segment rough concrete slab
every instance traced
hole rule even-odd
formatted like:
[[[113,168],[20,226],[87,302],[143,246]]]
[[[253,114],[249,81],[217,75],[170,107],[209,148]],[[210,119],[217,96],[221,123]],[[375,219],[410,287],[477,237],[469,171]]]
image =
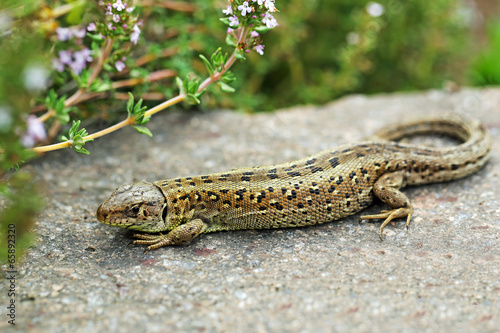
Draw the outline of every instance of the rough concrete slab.
[[[431,91],[419,93],[348,97],[324,106],[298,107],[269,114],[249,115],[228,111],[196,113],[174,111],[155,116],[149,126],[154,134],[153,140],[128,128],[89,144],[90,157],[80,156],[68,150],[49,154],[30,165],[46,186],[47,208],[36,222],[37,241],[18,268],[17,330],[31,332],[125,332],[141,327],[150,332],[393,332],[498,332],[500,325],[500,132],[500,89],[464,90],[457,93]],[[141,180],[148,181],[221,171],[238,167],[271,164],[293,160],[342,143],[358,141],[388,123],[407,119],[416,115],[446,111],[465,112],[480,118],[494,135],[492,160],[476,175],[454,182],[406,189],[415,207],[412,227],[406,232],[402,223],[389,225],[386,241],[382,242],[377,237],[378,223],[358,223],[358,214],[341,222],[297,229],[225,232],[203,235],[187,246],[164,248],[144,254],[142,246],[126,246],[131,240],[131,232],[97,223],[95,210],[117,186]],[[366,211],[373,214],[384,207],[378,202]],[[7,294],[2,291],[0,298],[4,314]],[[0,328],[8,326],[4,315]]]

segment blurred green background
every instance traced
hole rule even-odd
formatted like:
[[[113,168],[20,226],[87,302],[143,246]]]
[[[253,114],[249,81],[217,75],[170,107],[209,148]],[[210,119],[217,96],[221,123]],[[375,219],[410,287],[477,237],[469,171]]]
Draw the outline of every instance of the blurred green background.
[[[500,84],[500,18],[498,1],[425,0],[413,1],[377,1],[383,8],[383,14],[378,17],[371,16],[367,10],[373,2],[361,0],[331,0],[301,1],[294,0],[281,3],[278,16],[281,26],[265,37],[266,53],[262,58],[255,56],[251,58],[252,65],[238,66],[235,71],[242,79],[237,82],[240,86],[233,102],[235,108],[254,111],[269,110],[294,104],[313,103],[325,103],[341,96],[352,93],[374,94],[373,93],[443,88],[451,82],[461,85],[479,86]]]
[[[361,0],[337,0],[279,1],[275,2],[280,12],[276,14],[280,26],[264,36],[265,56],[251,54],[246,64],[237,64],[233,69],[238,79],[234,84],[237,90],[234,95],[219,94],[213,89],[211,94],[207,94],[201,108],[227,107],[248,112],[268,111],[296,104],[325,103],[341,96],[352,93],[370,93],[418,90],[460,85],[477,86],[500,84],[500,22],[499,2],[495,0],[420,0],[416,1],[384,0],[376,2]],[[179,35],[167,41],[167,45],[180,45],[182,51],[173,57],[163,60],[162,66],[179,69],[182,75],[192,71],[203,73],[202,66],[193,53],[203,52],[208,55],[224,39],[224,31],[214,18],[219,14],[224,1],[196,0],[194,13],[188,14],[157,9],[147,12],[155,29],[146,39],[161,42],[161,34],[176,27]],[[154,16],[169,17],[160,27]]]

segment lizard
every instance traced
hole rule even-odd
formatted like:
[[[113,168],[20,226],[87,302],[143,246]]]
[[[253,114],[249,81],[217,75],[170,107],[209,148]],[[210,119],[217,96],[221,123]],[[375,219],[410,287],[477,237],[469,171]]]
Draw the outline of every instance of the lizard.
[[[409,198],[400,190],[406,186],[448,181],[467,176],[479,170],[488,160],[492,142],[490,134],[478,120],[469,116],[450,113],[439,116],[429,116],[402,124],[396,124],[383,128],[365,141],[355,144],[345,144],[302,159],[282,164],[238,169],[205,175],[147,182],[139,182],[118,187],[104,203],[98,207],[96,214],[98,221],[108,225],[143,232],[134,236],[133,244],[147,245],[147,251],[170,245],[186,244],[202,233],[226,230],[265,229],[314,225],[339,219],[357,213],[371,204],[376,196],[390,208],[377,214],[360,216],[360,220],[382,219],[378,234],[382,240],[384,227],[396,218],[406,218],[407,229],[414,210]],[[404,143],[399,140],[412,136],[424,134],[443,134],[461,141],[458,145],[440,148]]]

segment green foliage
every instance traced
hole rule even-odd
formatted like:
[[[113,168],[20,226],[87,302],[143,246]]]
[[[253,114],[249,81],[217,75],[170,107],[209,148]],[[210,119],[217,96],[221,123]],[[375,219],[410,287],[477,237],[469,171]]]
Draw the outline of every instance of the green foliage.
[[[66,107],[65,105],[66,95],[59,98],[54,90],[50,90],[45,100],[45,104],[49,110],[55,110],[57,120],[62,124],[67,124],[70,119],[69,113],[76,108],[72,107]]]
[[[144,124],[148,123],[151,117],[144,114],[148,107],[142,105],[143,100],[141,98],[134,106],[134,99],[133,95],[129,92],[129,99],[126,106],[129,119],[130,118],[135,118],[134,125],[132,125],[139,133],[149,135],[147,136],[152,137],[151,131],[147,127],[139,126]]]
[[[467,61],[468,27],[461,14],[463,2],[455,0],[430,0],[408,1],[381,0],[377,2],[384,6],[384,13],[378,17],[371,17],[366,10],[369,0],[338,0],[334,1],[320,0],[309,1],[292,0],[278,2],[280,26],[271,33],[264,36],[265,52],[263,57],[253,54],[248,57],[250,64],[236,67],[234,71],[238,79],[234,84],[239,98],[229,101],[223,96],[226,105],[249,111],[269,110],[300,103],[324,103],[349,93],[371,93],[441,87],[445,80],[462,82]]]
[[[34,234],[30,233],[30,229],[34,223],[34,219],[43,206],[43,201],[39,190],[39,186],[33,181],[33,177],[29,174],[25,172],[19,171],[12,175],[8,182],[4,180],[0,180],[0,196],[5,200],[4,207],[0,212],[0,262],[7,263],[9,259],[14,259],[7,256],[13,254],[15,249],[15,263],[18,263],[24,253],[34,241]],[[15,245],[9,236],[15,234]]]
[[[26,150],[21,142],[21,138],[26,129],[27,114],[31,107],[30,101],[39,94],[36,84],[34,85],[29,73],[38,72],[45,67],[47,60],[44,56],[45,45],[36,32],[31,29],[21,26],[17,27],[9,26],[9,20],[2,22],[3,29],[15,29],[15,34],[10,35],[0,28],[0,79],[0,257],[2,262],[6,262],[8,253],[8,240],[9,230],[15,230],[16,241],[15,246],[17,263],[24,252],[30,245],[34,237],[29,231],[33,224],[34,218],[42,208],[41,197],[36,184],[29,173],[20,171],[13,171],[19,169],[19,165],[35,156],[33,152]],[[12,8],[12,13],[23,20],[24,16],[37,11],[37,1],[25,1],[22,7],[12,1],[8,1],[0,5],[0,9],[4,6]],[[0,20],[5,20],[4,16]]]
[[[500,85],[500,24],[496,22],[489,27],[488,36],[488,46],[478,55],[473,64],[471,70],[471,83],[477,86]]]
[[[69,131],[67,136],[62,136],[62,141],[73,141],[71,146],[74,151],[78,153],[87,155],[91,154],[84,148],[85,143],[93,141],[92,139],[83,140],[83,138],[89,134],[85,128],[79,129],[81,121],[79,120],[77,121],[73,121],[72,126]]]
[[[207,70],[212,77],[216,71],[218,74],[224,70],[224,65],[226,62],[228,57],[227,53],[222,53],[220,47],[211,55],[211,62],[205,56],[200,54],[199,56],[204,63]],[[225,71],[220,80],[217,83],[223,92],[232,93],[236,90],[228,84],[236,79],[233,73],[229,71]],[[232,46],[236,45],[235,43],[226,39],[226,43]],[[199,96],[195,96],[197,101],[201,95]],[[182,88],[181,91],[185,90],[185,88]],[[204,91],[199,93],[204,94]]]

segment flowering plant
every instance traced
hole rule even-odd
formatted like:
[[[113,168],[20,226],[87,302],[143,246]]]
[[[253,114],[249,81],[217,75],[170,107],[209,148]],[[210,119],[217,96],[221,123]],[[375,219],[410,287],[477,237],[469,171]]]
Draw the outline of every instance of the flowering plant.
[[[47,138],[43,124],[52,118],[56,119],[51,128],[52,133],[57,131],[61,124],[69,122],[77,104],[114,89],[162,79],[173,75],[173,71],[165,69],[154,72],[140,82],[133,80],[122,82],[109,80],[110,75],[119,75],[127,70],[128,57],[141,38],[141,27],[143,23],[139,16],[138,11],[125,0],[113,0],[109,2],[99,1],[97,7],[103,14],[100,19],[83,26],[56,27],[54,36],[56,40],[52,62],[56,81],[63,81],[71,77],[77,85],[77,90],[69,97],[59,95],[52,88],[45,99],[45,113],[39,117],[29,116],[27,123],[27,130],[22,137],[25,146],[38,153],[69,147],[79,153],[88,154],[85,143],[123,127],[130,125],[140,132],[151,136],[151,132],[144,126],[153,114],[182,101],[199,105],[201,97],[211,83],[217,83],[223,92],[234,92],[234,88],[228,84],[236,78],[229,70],[236,60],[244,60],[247,53],[255,52],[263,56],[264,50],[261,34],[279,25],[273,14],[277,11],[274,0],[230,0],[226,8],[221,11],[224,16],[221,21],[227,25],[226,43],[235,49],[231,55],[225,54],[220,47],[209,58],[200,55],[209,75],[204,81],[189,73],[185,78],[175,77],[179,91],[177,95],[158,105],[151,108],[142,107],[142,98],[135,105],[133,96],[129,94],[127,106],[127,117],[119,123],[96,133],[88,134],[86,130],[79,128],[81,122],[75,119],[68,135],[62,137],[62,142],[50,145],[33,147],[37,142],[43,142]]]

